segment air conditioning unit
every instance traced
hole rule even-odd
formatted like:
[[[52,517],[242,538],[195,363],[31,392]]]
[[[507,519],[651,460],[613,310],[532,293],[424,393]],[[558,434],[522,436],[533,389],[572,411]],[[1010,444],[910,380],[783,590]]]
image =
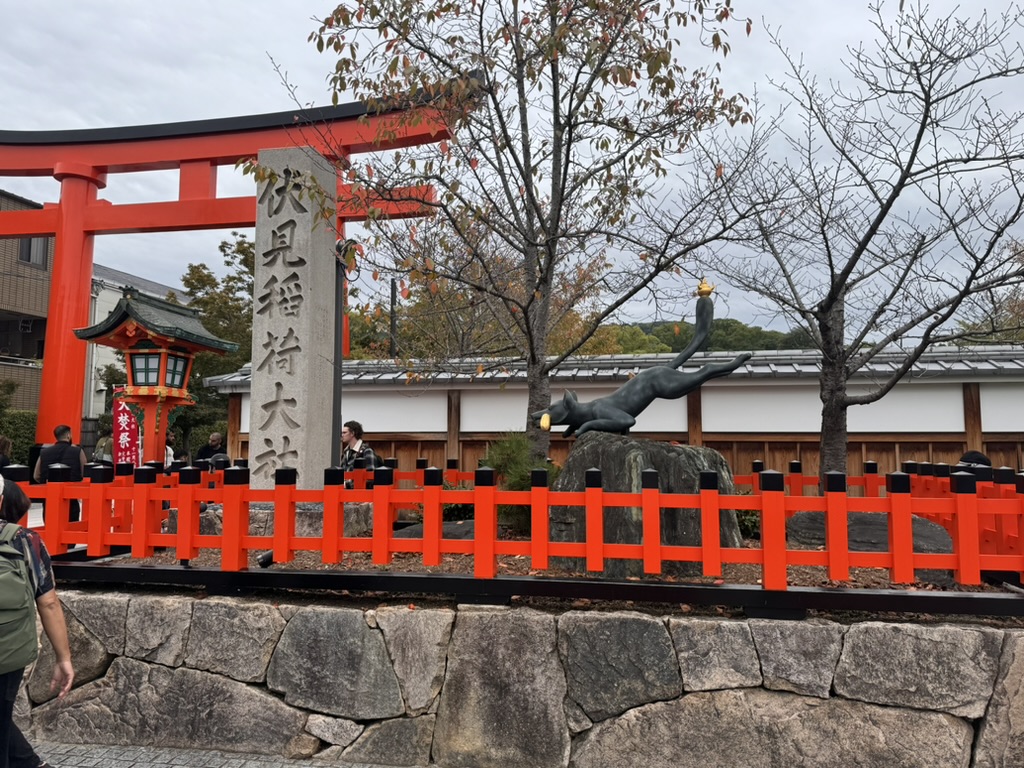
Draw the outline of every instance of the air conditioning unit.
[[[28,333],[32,332],[33,324],[33,319],[29,318],[22,318],[19,322],[19,331],[23,333]]]

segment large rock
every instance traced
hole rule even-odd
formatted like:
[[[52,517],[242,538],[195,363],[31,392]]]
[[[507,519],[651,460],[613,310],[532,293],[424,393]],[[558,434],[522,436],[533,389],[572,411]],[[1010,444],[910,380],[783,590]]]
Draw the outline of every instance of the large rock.
[[[1015,768],[1024,765],[1024,632],[1010,631],[1006,635],[994,692],[985,717],[979,730],[975,752],[974,768]]]
[[[65,615],[74,615],[91,634],[102,642],[106,652],[114,656],[124,655],[126,638],[125,630],[130,597],[128,594],[87,592],[83,591],[60,589],[59,596],[65,610]]]
[[[852,512],[847,514],[847,523],[849,550],[853,552],[884,552],[889,550],[888,531],[888,515],[876,513]],[[794,515],[786,522],[787,541],[810,548],[826,547],[826,535],[825,512],[801,512]],[[913,552],[927,554],[947,554],[953,552],[952,539],[942,526],[920,517],[912,516]],[[948,586],[953,583],[953,573],[947,570],[917,569],[914,574],[919,581]]]
[[[891,706],[943,711],[965,718],[982,718],[993,692],[1000,661],[1003,633],[991,628],[942,625],[938,626],[865,622],[850,627],[846,632],[843,650],[835,672],[834,689],[837,696]]]
[[[602,487],[608,492],[641,492],[641,473],[648,468],[658,471],[660,491],[668,493],[692,494],[698,492],[700,471],[716,471],[719,476],[719,491],[724,494],[732,493],[734,488],[730,469],[721,454],[709,448],[673,445],[667,443],[599,432],[589,432],[578,438],[552,488],[557,491],[580,491],[584,489],[586,471],[595,468],[602,470]],[[662,509],[661,514],[662,543],[668,545],[701,546],[701,517],[698,509]],[[604,516],[604,542],[637,544],[642,542],[642,516],[640,507],[606,509]],[[585,540],[585,511],[579,507],[552,507],[550,514],[551,541],[572,542]],[[719,539],[724,546],[739,547],[742,543],[734,510],[721,510]],[[605,561],[604,575],[610,578],[623,578],[642,575],[642,562],[638,560],[610,560]],[[662,569],[667,574],[692,576],[702,574],[700,563],[666,563]],[[582,572],[583,560],[559,558],[556,562],[558,566]]]
[[[411,715],[425,714],[434,703],[443,684],[449,643],[455,614],[452,610],[413,610],[403,607],[384,607],[375,612],[376,622],[383,632],[385,640],[405,701],[406,712]]]
[[[194,602],[192,624],[186,648],[184,664],[193,668],[222,674],[243,682],[263,682],[274,650],[286,623],[278,609],[266,604],[226,598],[210,598]]]
[[[558,618],[558,644],[567,679],[568,695],[583,711],[591,722],[603,720],[637,706],[678,697],[682,692],[679,664],[667,628],[662,620],[638,613],[569,612]]]
[[[125,655],[131,657],[168,666],[179,666],[183,662],[191,624],[192,608],[194,600],[177,596],[140,595],[130,598],[125,625],[126,632]]]
[[[393,766],[427,766],[429,762],[435,719],[435,715],[426,715],[421,717],[387,720],[368,726],[355,742],[342,753],[342,759],[348,762]]]
[[[103,643],[91,633],[74,614],[67,612],[65,618],[75,673],[74,685],[80,686],[102,677],[106,672],[114,657],[106,651]],[[44,631],[37,661],[28,680],[28,694],[31,701],[38,704],[54,698],[56,694],[50,690],[53,669],[56,659],[52,645]]]
[[[66,743],[95,743],[233,750],[290,757],[308,757],[318,748],[319,740],[303,730],[308,714],[288,706],[270,694],[214,674],[183,668],[175,669],[125,658],[114,660],[105,678],[74,690],[62,701],[48,702],[33,711],[33,726],[49,740]]]
[[[688,691],[699,691],[760,686],[762,682],[761,667],[748,624],[744,621],[693,618],[689,619],[669,619],[669,628],[679,661],[684,689]]]
[[[448,669],[438,708],[433,747],[433,760],[446,768],[510,768],[515,765],[536,768],[565,768],[569,755],[569,736],[563,704],[566,692],[565,675],[557,657],[555,617],[532,610],[464,609],[459,611],[452,638]]]
[[[825,700],[757,689],[689,694],[672,702],[647,705],[595,726],[574,745],[573,768],[606,768],[610,766],[641,766],[651,768],[806,768],[856,766],[860,768],[968,768],[973,731],[968,723],[946,714],[897,709],[835,699]]]
[[[748,621],[761,667],[765,688],[825,698],[830,696],[834,672],[842,650],[844,628],[837,623],[811,620],[804,621],[752,620]]]
[[[402,715],[405,711],[396,675],[389,658],[381,632],[368,626],[362,610],[310,607],[301,609],[289,620],[271,660],[267,675],[267,687],[283,693],[289,704],[354,720],[382,719]]]
[[[372,503],[345,503],[344,508],[344,535],[349,538],[372,534]],[[295,524],[295,535],[302,537],[321,537],[323,528],[323,505],[319,503],[301,503],[296,505]],[[249,535],[269,535],[273,534],[274,516],[273,505],[260,503],[250,506],[248,531]],[[199,531],[201,535],[221,535],[223,531],[223,510],[221,506],[210,504],[199,516]],[[167,521],[167,532],[177,533],[178,509],[170,509]]]

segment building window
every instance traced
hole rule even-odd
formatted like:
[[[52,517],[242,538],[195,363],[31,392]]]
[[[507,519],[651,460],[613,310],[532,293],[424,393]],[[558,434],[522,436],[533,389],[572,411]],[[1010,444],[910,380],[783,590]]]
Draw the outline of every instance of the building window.
[[[19,246],[19,262],[46,269],[47,264],[47,258],[49,247],[49,237],[35,237],[31,238],[21,238]]]
[[[181,388],[184,383],[184,379],[188,361],[187,358],[173,355],[168,355],[165,382],[166,386],[173,388]]]

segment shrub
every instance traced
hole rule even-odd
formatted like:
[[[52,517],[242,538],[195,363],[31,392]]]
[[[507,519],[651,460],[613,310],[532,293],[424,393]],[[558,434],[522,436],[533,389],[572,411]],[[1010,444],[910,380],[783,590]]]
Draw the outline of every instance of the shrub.
[[[35,443],[35,436],[37,416],[36,411],[7,410],[0,414],[0,433],[10,438],[12,442],[12,463],[27,464],[29,460],[29,450]]]
[[[534,469],[546,469],[549,474],[549,484],[554,482],[559,470],[557,466],[545,461],[538,462],[531,456],[530,443],[525,433],[508,433],[501,439],[490,444],[483,461],[485,465],[494,469],[498,477],[499,487],[508,490],[529,490],[531,486],[531,474]],[[513,532],[525,534],[530,532],[530,507],[515,505],[500,505],[499,510],[499,523],[509,527]]]

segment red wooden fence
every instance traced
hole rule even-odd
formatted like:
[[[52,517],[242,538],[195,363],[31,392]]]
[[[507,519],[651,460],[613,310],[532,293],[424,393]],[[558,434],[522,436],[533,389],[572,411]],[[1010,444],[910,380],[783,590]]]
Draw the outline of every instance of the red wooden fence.
[[[721,577],[725,563],[751,563],[761,565],[765,590],[786,590],[788,566],[822,566],[832,581],[848,581],[851,568],[887,569],[892,583],[912,584],[915,569],[949,569],[960,584],[980,584],[982,571],[1024,572],[1020,533],[1024,527],[1024,476],[1007,469],[979,473],[953,472],[826,477],[825,493],[818,495],[819,478],[801,475],[797,466],[788,473],[756,472],[734,478],[751,493],[721,494],[715,481],[693,494],[669,494],[658,491],[656,474],[638,493],[610,492],[596,486],[573,492],[549,490],[542,472],[530,490],[510,491],[496,488],[492,469],[466,472],[419,467],[414,471],[378,470],[372,477],[363,469],[343,476],[340,470],[326,470],[324,490],[297,490],[294,470],[280,470],[274,489],[251,489],[247,467],[203,471],[190,467],[166,476],[154,467],[118,467],[90,467],[90,480],[60,483],[61,470],[54,468],[55,480],[44,486],[23,486],[30,496],[46,501],[46,524],[39,530],[51,553],[58,554],[83,544],[91,557],[107,556],[113,547],[128,547],[133,558],[149,558],[157,548],[171,548],[179,560],[193,560],[201,549],[220,549],[223,571],[247,570],[249,551],[272,550],[275,563],[289,562],[299,550],[320,552],[324,564],[339,563],[347,553],[370,552],[374,564],[387,565],[396,553],[418,553],[425,566],[437,566],[445,554],[472,555],[476,578],[495,578],[499,555],[530,557],[532,571],[546,571],[552,557],[583,558],[587,571],[600,572],[608,558],[641,560],[645,574],[658,575],[667,561],[700,562],[704,576]],[[847,544],[848,512],[878,513],[888,516],[888,552],[853,552]],[[761,522],[761,548],[720,547],[718,512],[722,510],[755,511]],[[660,511],[664,509],[698,509],[705,534],[698,546],[663,545]],[[801,510],[825,513],[827,543],[823,550],[788,549],[785,520]],[[642,509],[642,544],[607,543],[603,539],[603,517],[625,507]],[[914,553],[911,522],[914,515],[935,521],[950,531],[954,551],[950,554]],[[548,513],[554,505],[584,509],[585,541],[556,543],[549,538]],[[442,510],[446,504],[472,504],[476,529],[472,540],[455,540],[442,537]],[[530,507],[533,534],[529,540],[509,540],[499,537],[498,506],[517,505]],[[344,536],[344,504],[363,501],[373,505],[372,536]],[[323,536],[313,538],[294,535],[297,503],[323,503]],[[422,509],[422,538],[395,538],[394,512],[402,507]],[[249,535],[250,503],[274,504],[274,527],[271,535]],[[220,535],[199,534],[200,503],[223,505],[223,529]],[[162,532],[167,506],[178,509],[176,533]],[[69,500],[82,499],[82,521],[68,522]],[[848,494],[847,486],[864,495]]]

